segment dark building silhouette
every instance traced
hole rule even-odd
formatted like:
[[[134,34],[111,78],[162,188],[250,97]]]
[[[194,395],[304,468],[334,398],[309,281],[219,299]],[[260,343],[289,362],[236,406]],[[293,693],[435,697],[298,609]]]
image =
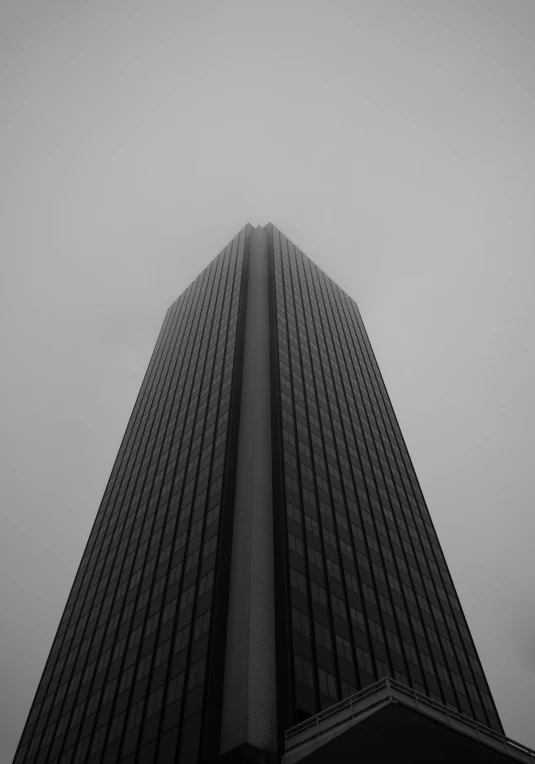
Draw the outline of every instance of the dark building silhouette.
[[[326,761],[346,750],[359,751],[362,761],[397,760],[405,748],[415,761],[482,761],[529,760],[527,749],[507,741],[417,479],[356,304],[271,224],[262,229],[246,225],[169,309],[123,439],[14,759],[17,764],[91,764],[218,761]]]

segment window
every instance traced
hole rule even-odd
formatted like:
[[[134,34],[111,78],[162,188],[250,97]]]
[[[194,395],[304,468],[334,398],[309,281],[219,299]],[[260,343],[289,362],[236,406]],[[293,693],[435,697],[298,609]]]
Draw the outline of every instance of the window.
[[[191,554],[186,558],[185,571],[186,573],[190,571],[193,567],[197,565],[199,557],[199,548]]]
[[[210,623],[210,611],[207,611],[196,619],[194,627],[194,633],[193,640],[197,639],[201,636],[208,632],[209,627]]]
[[[336,647],[338,655],[345,660],[352,663],[352,654],[350,642],[339,634],[336,634]]]
[[[124,712],[114,717],[110,726],[110,732],[108,741],[109,745],[119,738],[122,732],[124,726],[125,718],[125,714]]]
[[[328,558],[326,558],[326,562],[328,575],[332,576],[336,580],[340,582],[341,578],[340,570],[339,566]]]
[[[117,643],[113,652],[113,661],[114,661],[121,657],[123,654],[125,650],[126,646],[126,637],[122,639]]]
[[[170,586],[174,583],[180,579],[182,568],[182,563],[179,563],[172,568],[170,572],[168,586]]]
[[[307,548],[309,563],[316,566],[321,570],[323,570],[323,562],[322,558],[321,553],[309,545]]]
[[[131,648],[139,643],[143,630],[143,626],[138,626],[131,634],[129,640],[128,646]]]
[[[365,620],[363,615],[361,611],[350,605],[350,615],[353,626],[365,632],[366,631]]]
[[[369,624],[370,632],[371,636],[379,641],[379,642],[384,643],[384,638],[381,626],[378,623],[371,619],[369,619]]]
[[[85,701],[76,706],[74,710],[70,725],[72,729],[77,723],[78,724],[83,717],[84,711]]]
[[[177,698],[181,697],[183,689],[184,681],[184,671],[174,677],[170,679],[167,697],[167,704],[174,702]]]
[[[135,670],[135,666],[131,666],[123,672],[122,676],[120,681],[119,692],[121,692],[131,686]]]
[[[300,681],[309,687],[313,687],[313,677],[312,664],[308,661],[298,656],[294,656],[294,661],[295,677],[297,681]]]
[[[138,681],[149,673],[152,659],[152,654],[147,655],[140,661],[136,677],[136,681]]]
[[[311,595],[313,600],[319,604],[326,607],[327,603],[326,592],[324,588],[314,582],[310,582],[311,590]]]
[[[409,681],[407,676],[403,673],[396,670],[394,672],[394,676],[395,680],[404,685],[407,686],[409,685]]]
[[[441,664],[437,662],[436,665],[436,669],[440,680],[447,684],[451,686],[451,682],[448,671],[447,671],[446,667]]]
[[[477,690],[475,686],[469,682],[466,682],[467,690],[468,688],[468,693],[472,701],[476,703],[481,704],[481,701],[478,694]]]
[[[107,726],[102,726],[96,731],[94,735],[93,740],[91,747],[91,754],[95,753],[99,751],[103,748],[106,734]]]
[[[365,599],[369,602],[374,605],[376,605],[376,601],[375,594],[371,588],[365,584],[363,583],[362,585],[363,595]]]
[[[108,682],[105,688],[102,700],[102,706],[108,702],[113,698],[117,684],[117,679],[113,679],[112,681]]]
[[[404,648],[407,659],[418,665],[418,658],[417,653],[414,647],[405,641],[403,641]]]
[[[68,712],[62,716],[59,722],[55,733],[56,737],[58,737],[64,734],[68,727],[68,723],[70,714],[70,712]]]
[[[177,635],[174,650],[175,655],[181,650],[187,647],[189,639],[190,626],[188,625],[179,631]]]
[[[146,717],[149,718],[160,711],[162,704],[164,691],[164,687],[162,686],[152,692],[149,696],[147,707]]]
[[[213,580],[214,574],[213,570],[212,570],[201,578],[199,583],[199,587],[198,596],[199,598],[208,591],[212,589],[213,585]]]
[[[100,698],[101,692],[100,690],[90,696],[86,711],[86,716],[89,716],[97,710]]]
[[[347,617],[345,605],[343,601],[335,595],[331,594],[331,602],[333,613],[345,620],[347,620]]]
[[[491,697],[485,692],[481,690],[482,701],[483,699],[483,704],[486,710],[492,713],[495,713],[495,710],[492,701]]]
[[[357,663],[360,669],[365,671],[373,676],[374,672],[372,662],[370,656],[368,652],[360,648],[356,648]]]
[[[430,657],[426,653],[420,652],[421,661],[423,666],[426,671],[435,676],[435,671],[433,662]]]
[[[393,611],[391,603],[384,596],[380,595],[379,596],[379,602],[381,610],[385,613],[393,617]]]
[[[161,665],[167,661],[170,651],[171,639],[169,639],[157,648],[155,660],[155,668]]]
[[[385,663],[381,661],[376,658],[375,663],[376,661],[377,674],[380,679],[386,677],[390,676],[391,672],[389,666]]]
[[[89,737],[87,737],[80,742],[76,748],[76,752],[72,761],[73,764],[81,764],[81,762],[85,761],[87,754],[89,742]]]
[[[335,700],[337,699],[336,684],[335,679],[333,675],[319,667],[318,671],[318,675],[320,691],[325,695]]]
[[[421,621],[415,617],[411,616],[411,620],[414,630],[416,634],[422,637],[424,637],[424,632],[423,625]]]
[[[203,560],[207,558],[211,554],[215,552],[217,547],[217,535],[213,535],[204,545],[203,552]]]
[[[190,669],[188,685],[188,690],[191,690],[201,684],[204,680],[206,664],[206,658],[204,657],[192,665]]]
[[[295,608],[292,608],[292,623],[293,629],[299,633],[303,634],[304,636],[309,637],[310,635],[309,620],[307,615],[301,612]]]
[[[178,598],[175,598],[169,603],[164,607],[162,618],[162,625],[166,623],[174,617],[176,609]]]
[[[461,693],[466,695],[466,691],[464,685],[461,678],[458,675],[451,671],[451,675],[453,683],[455,689]]]
[[[314,628],[316,643],[321,646],[328,650],[332,650],[332,645],[330,632],[328,628],[321,624],[315,621],[314,624]]]
[[[153,633],[158,628],[159,613],[156,613],[148,619],[145,629],[145,637],[146,637]]]
[[[392,651],[401,655],[402,653],[401,646],[400,642],[398,638],[395,634],[388,630],[386,630],[387,641],[389,646]]]
[[[141,721],[143,711],[143,707],[144,701],[142,700],[132,706],[129,715],[126,729],[130,730],[137,726]]]
[[[183,592],[180,603],[180,611],[191,605],[194,599],[195,593],[195,585],[193,584],[187,589]]]

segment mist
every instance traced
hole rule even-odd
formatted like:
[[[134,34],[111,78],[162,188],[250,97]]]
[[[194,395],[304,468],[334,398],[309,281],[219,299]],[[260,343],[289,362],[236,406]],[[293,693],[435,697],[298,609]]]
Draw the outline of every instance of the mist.
[[[0,192],[1,508],[0,759],[13,756],[166,308],[245,224],[274,224],[358,303],[508,737],[535,748],[532,713],[535,702],[535,591],[532,568],[535,515],[533,511],[534,403],[533,282],[535,275],[535,6],[527,0],[424,0],[189,2],[94,0],[90,3],[5,1],[0,6]]]

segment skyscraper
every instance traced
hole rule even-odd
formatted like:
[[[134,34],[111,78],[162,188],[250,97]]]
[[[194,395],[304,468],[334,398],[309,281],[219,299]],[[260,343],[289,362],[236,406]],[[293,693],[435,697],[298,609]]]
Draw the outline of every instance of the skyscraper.
[[[355,303],[271,224],[263,228],[246,225],[168,310],[70,594],[15,757],[15,763],[50,764],[232,761],[297,760],[327,752],[342,728],[336,717],[350,706],[370,720],[373,705],[420,703],[437,726],[456,725],[457,740],[474,730],[502,744],[503,730],[379,369]],[[309,743],[310,718],[331,731]],[[352,710],[351,733],[344,746],[359,745],[353,729],[364,730]],[[400,724],[376,713],[374,719],[385,732]]]

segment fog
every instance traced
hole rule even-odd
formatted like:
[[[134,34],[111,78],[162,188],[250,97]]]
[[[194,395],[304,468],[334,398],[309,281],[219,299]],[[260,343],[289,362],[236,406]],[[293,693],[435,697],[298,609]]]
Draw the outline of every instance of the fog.
[[[5,1],[0,4],[0,314],[0,465],[1,507],[0,760],[9,761],[16,747],[110,471],[166,309],[245,223],[275,225],[358,302],[507,734],[535,749],[532,712],[535,702],[535,591],[532,568],[535,515],[533,508],[534,407],[533,284],[535,273],[535,6],[528,0],[432,0],[185,2],[94,0],[90,3]]]

